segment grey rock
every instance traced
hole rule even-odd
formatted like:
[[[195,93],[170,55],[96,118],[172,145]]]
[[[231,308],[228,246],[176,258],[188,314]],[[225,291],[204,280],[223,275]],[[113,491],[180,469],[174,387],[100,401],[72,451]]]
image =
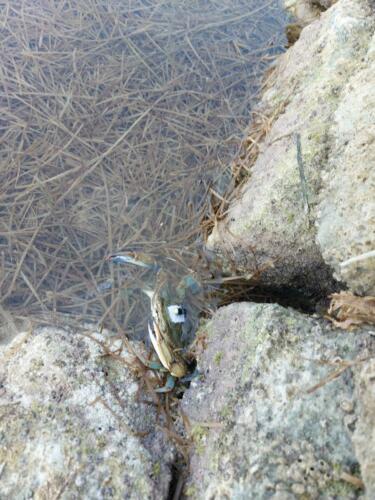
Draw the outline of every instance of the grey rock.
[[[284,0],[284,6],[300,23],[305,25],[309,24],[317,18],[318,18],[321,12],[318,5],[311,0]]]
[[[328,161],[322,173],[323,183],[318,210],[317,225],[317,238],[324,260],[334,268],[336,278],[346,283],[352,291],[361,294],[375,295],[375,139],[375,36],[372,37],[367,56],[363,59],[363,66],[349,79],[342,92],[339,104],[334,116],[333,125],[331,129],[331,150]]]
[[[301,24],[305,25],[309,24],[320,16],[321,12],[326,10],[334,5],[338,0],[284,0],[284,6]]]
[[[105,340],[101,334],[86,331],[91,337],[67,329],[42,327],[17,336],[12,343],[1,351],[0,368],[1,387],[0,402],[1,419],[0,428],[0,463],[1,467],[0,498],[22,499],[31,497],[39,499],[61,498],[66,499],[89,499],[112,498],[116,499],[163,498],[167,496],[171,476],[170,465],[174,458],[174,451],[161,431],[156,428],[157,418],[154,406],[147,403],[145,394],[138,394],[139,384],[125,363],[131,361],[129,353],[123,351],[120,360],[104,357],[100,343]]]
[[[215,252],[224,262],[224,269],[256,275],[258,285],[278,287],[285,286],[320,292],[331,290],[333,273],[353,291],[371,294],[375,289],[374,256],[342,267],[349,260],[375,249],[374,190],[374,144],[373,137],[374,110],[372,89],[375,83],[374,41],[375,13],[366,0],[340,0],[302,31],[300,38],[278,61],[274,73],[274,83],[263,96],[260,112],[274,116],[272,127],[260,147],[260,152],[248,180],[230,205],[225,219],[218,222],[207,242],[208,249]],[[307,188],[303,188],[297,158],[296,133],[301,137],[302,162]],[[305,194],[310,210],[306,211]]]
[[[207,334],[207,347],[200,356],[198,365],[204,380],[194,381],[190,390],[183,397],[183,409],[190,420],[195,447],[191,463],[191,477],[185,491],[193,498],[237,499],[266,498],[358,498],[359,490],[342,477],[359,477],[359,466],[351,441],[356,419],[355,411],[356,403],[353,377],[350,369],[344,369],[343,361],[356,360],[375,352],[375,341],[365,329],[355,335],[331,327],[328,322],[308,317],[277,305],[239,303],[221,308],[200,334]],[[317,384],[339,370],[341,374],[318,388]]]
[[[329,8],[337,2],[339,0],[312,0],[312,3],[321,7],[324,9],[328,9]]]
[[[372,359],[362,364],[355,370],[356,379],[357,397],[359,402],[357,410],[357,421],[356,428],[353,439],[354,448],[361,465],[361,471],[362,477],[366,485],[366,497],[369,500],[375,498],[375,433],[374,429],[375,415],[375,359]]]

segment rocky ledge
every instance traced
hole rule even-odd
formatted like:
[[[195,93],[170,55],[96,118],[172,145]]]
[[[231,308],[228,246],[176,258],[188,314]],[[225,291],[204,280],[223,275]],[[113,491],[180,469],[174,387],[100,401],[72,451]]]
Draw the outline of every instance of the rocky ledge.
[[[77,331],[65,328],[40,327],[19,335],[0,354],[0,379],[1,383],[0,402],[1,421],[0,430],[0,498],[16,499],[33,498],[41,499],[64,498],[124,498],[128,499],[153,498],[167,498],[171,476],[171,466],[175,456],[175,449],[155,422],[159,422],[151,396],[141,391],[139,382],[128,368],[128,363],[134,363],[129,352],[124,351],[115,358],[104,356],[107,336],[88,329]],[[140,345],[133,344],[134,349],[141,349]],[[108,349],[116,352],[115,345]]]
[[[191,475],[185,491],[194,498],[221,499],[275,498],[280,499],[301,498],[357,498],[366,483],[368,498],[375,498],[374,484],[375,444],[373,434],[373,419],[375,415],[374,376],[375,331],[365,327],[355,334],[332,328],[327,321],[306,316],[293,310],[270,304],[237,303],[221,308],[201,333],[207,345],[199,359],[199,368],[203,375],[202,379],[194,382],[183,398],[183,409],[189,419],[195,447],[191,462]]]
[[[375,295],[375,91],[375,15],[373,2],[365,0],[340,0],[303,29],[297,42],[279,58],[268,81],[268,88],[256,113],[256,132],[263,126],[265,135],[260,143],[250,129],[240,160],[249,178],[237,192],[225,218],[217,223],[208,241],[208,247],[221,256],[225,266],[256,274],[258,285],[286,287],[324,293],[334,288],[333,277],[358,294]],[[304,14],[297,8],[307,2],[289,2],[297,14]],[[317,2],[310,2],[316,11]]]

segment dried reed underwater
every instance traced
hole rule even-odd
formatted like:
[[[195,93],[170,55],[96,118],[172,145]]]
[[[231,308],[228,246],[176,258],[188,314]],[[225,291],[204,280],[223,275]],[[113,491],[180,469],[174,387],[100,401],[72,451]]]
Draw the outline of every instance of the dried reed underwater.
[[[1,321],[11,327],[17,317],[39,318],[44,314],[70,313],[78,320],[101,322],[110,328],[124,328],[131,337],[141,337],[149,311],[147,301],[141,301],[135,285],[142,278],[140,270],[120,271],[105,264],[104,257],[118,250],[140,250],[155,257],[179,275],[193,267],[200,239],[200,219],[210,210],[208,193],[210,186],[223,195],[230,172],[228,165],[238,148],[259,88],[260,78],[269,61],[279,52],[285,20],[277,1],[264,2],[244,0],[157,1],[137,0],[10,0],[0,2],[0,234],[1,268],[0,273]],[[105,290],[109,279],[113,287]]]

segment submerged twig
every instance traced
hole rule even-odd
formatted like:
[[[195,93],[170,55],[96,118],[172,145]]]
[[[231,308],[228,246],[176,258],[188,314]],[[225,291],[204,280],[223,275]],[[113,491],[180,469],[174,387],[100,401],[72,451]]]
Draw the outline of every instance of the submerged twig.
[[[39,1],[13,0],[0,9],[0,48],[2,56],[0,87],[0,209],[0,295],[2,309],[30,316],[47,312],[71,314],[93,320],[100,318],[111,328],[121,328],[138,338],[144,336],[149,304],[129,290],[142,278],[138,271],[110,269],[103,257],[115,250],[142,250],[166,264],[177,280],[192,268],[200,235],[199,221],[207,210],[208,185],[214,190],[216,198],[225,205],[226,195],[218,186],[223,164],[228,164],[244,128],[259,85],[258,76],[275,50],[283,25],[269,14],[271,7],[266,3],[260,7],[256,1],[146,2],[90,1],[90,13],[84,0]],[[100,294],[97,287],[109,276],[114,286]]]

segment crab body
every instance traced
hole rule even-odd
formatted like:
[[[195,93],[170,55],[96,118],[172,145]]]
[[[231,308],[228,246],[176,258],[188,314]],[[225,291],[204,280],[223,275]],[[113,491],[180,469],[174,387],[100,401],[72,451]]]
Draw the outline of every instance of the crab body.
[[[173,389],[176,379],[182,379],[188,375],[189,367],[182,354],[184,331],[186,325],[187,313],[183,304],[188,290],[193,295],[201,288],[194,278],[187,276],[181,280],[177,288],[173,288],[164,272],[154,263],[152,268],[157,271],[154,289],[143,289],[144,293],[150,298],[151,304],[152,323],[148,323],[148,331],[151,342],[160,361],[163,370],[169,373],[165,386],[156,390],[158,392],[167,392]],[[122,255],[112,255],[107,259],[113,262],[134,264],[143,267],[148,267],[152,264],[136,258],[132,255],[126,254]],[[157,369],[154,363],[149,363],[150,368]]]
[[[162,365],[169,373],[172,377],[168,377],[165,387],[158,389],[158,392],[166,392],[172,390],[175,382],[174,379],[186,376],[188,372],[188,366],[181,353],[181,340],[182,328],[186,315],[182,306],[171,304],[170,296],[168,292],[168,287],[164,286],[158,290],[152,291],[144,290],[151,300],[151,310],[153,321],[148,326],[149,337],[156,353]]]
[[[188,371],[188,367],[183,357],[179,353],[175,346],[171,344],[168,338],[162,335],[157,324],[152,324],[154,325],[148,324],[150,339],[161,363],[166,370],[174,377],[179,378],[184,377]]]

